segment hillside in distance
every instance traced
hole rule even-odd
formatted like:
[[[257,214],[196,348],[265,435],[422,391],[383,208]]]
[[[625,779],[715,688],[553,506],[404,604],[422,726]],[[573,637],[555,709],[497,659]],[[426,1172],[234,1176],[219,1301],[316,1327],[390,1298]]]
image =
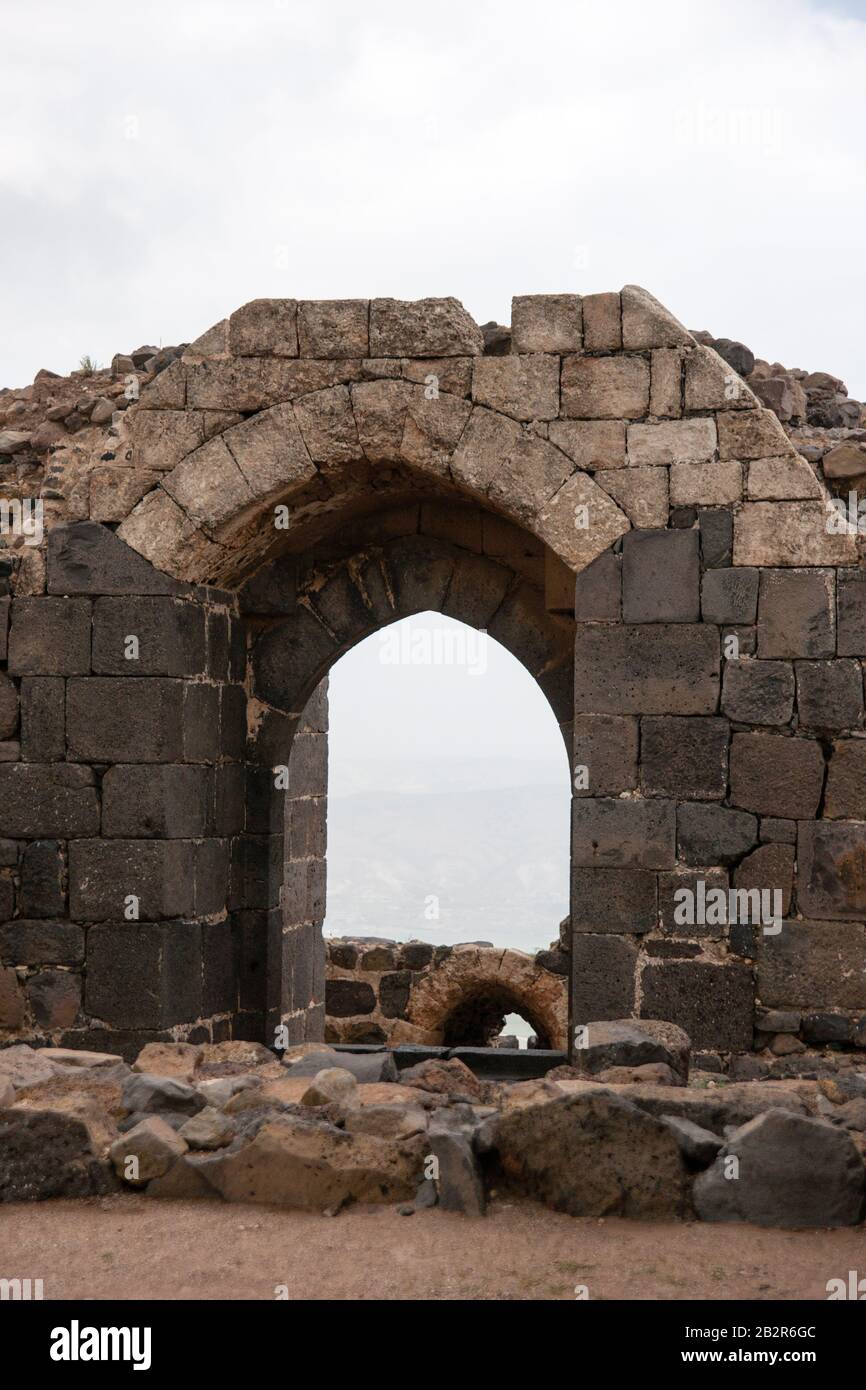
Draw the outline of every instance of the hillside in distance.
[[[445,945],[478,939],[531,952],[546,947],[558,936],[558,926],[568,907],[569,787],[565,757],[559,763],[482,758],[403,761],[344,759],[332,763],[328,815],[328,896],[325,934],[415,938]]]

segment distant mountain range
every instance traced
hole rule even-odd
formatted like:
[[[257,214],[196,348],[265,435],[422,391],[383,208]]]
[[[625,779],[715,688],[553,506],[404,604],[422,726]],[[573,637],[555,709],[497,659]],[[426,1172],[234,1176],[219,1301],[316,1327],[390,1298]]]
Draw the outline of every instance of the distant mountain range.
[[[480,940],[529,951],[545,948],[557,937],[559,923],[568,908],[569,786],[564,756],[561,764],[490,758],[396,760],[332,759],[328,822],[328,897],[325,935],[366,935],[425,940],[441,944]]]

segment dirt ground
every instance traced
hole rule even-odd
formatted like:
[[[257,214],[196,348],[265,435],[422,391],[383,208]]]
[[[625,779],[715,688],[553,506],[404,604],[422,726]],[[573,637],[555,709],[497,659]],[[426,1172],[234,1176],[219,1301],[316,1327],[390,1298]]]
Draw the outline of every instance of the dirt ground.
[[[287,1286],[289,1299],[526,1300],[575,1299],[577,1286],[585,1286],[591,1299],[826,1299],[826,1282],[863,1264],[863,1229],[787,1232],[744,1226],[575,1219],[530,1203],[495,1203],[484,1221],[432,1210],[401,1218],[395,1208],[354,1208],[334,1217],[256,1206],[202,1202],[167,1202],[126,1194],[106,1198],[0,1206],[0,1277],[43,1278],[45,1299],[273,1299],[278,1286]]]

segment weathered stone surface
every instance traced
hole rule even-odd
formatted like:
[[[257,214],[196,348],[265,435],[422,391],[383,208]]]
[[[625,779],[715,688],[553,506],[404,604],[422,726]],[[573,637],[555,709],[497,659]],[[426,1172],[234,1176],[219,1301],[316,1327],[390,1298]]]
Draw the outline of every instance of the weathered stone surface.
[[[674,804],[663,801],[636,801],[595,798],[575,802],[572,817],[572,863],[577,866],[597,867],[606,866],[657,869],[670,869],[675,861],[676,813]]]
[[[614,1215],[654,1219],[684,1215],[689,1207],[686,1174],[677,1142],[669,1128],[618,1096],[607,1092],[566,1097],[510,1111],[494,1123],[491,1140],[507,1181],[519,1191],[571,1215],[600,1217]]]
[[[99,808],[93,774],[90,768],[69,764],[8,764],[0,768],[0,833],[17,838],[68,838],[98,834],[99,826]]]
[[[337,1104],[348,1107],[357,1104],[357,1095],[358,1083],[353,1074],[343,1067],[324,1068],[311,1081],[301,1098],[301,1105],[315,1107],[332,1104]]]
[[[294,357],[298,356],[297,301],[290,299],[256,299],[243,306],[229,317],[229,348],[234,355],[242,357],[271,355],[281,357]]]
[[[863,673],[860,663],[853,659],[840,659],[828,661],[797,661],[795,665],[797,686],[797,706],[801,726],[813,728],[854,729],[861,723],[863,714]]]
[[[681,349],[660,348],[653,351],[651,357],[651,381],[650,414],[656,417],[678,417],[682,415],[683,379],[683,354]]]
[[[860,1220],[863,1202],[864,1170],[859,1152],[848,1134],[822,1121],[775,1110],[755,1118],[731,1136],[712,1167],[696,1179],[694,1191],[695,1208],[703,1221],[749,1221],[761,1225],[787,1228],[851,1226]],[[735,1181],[727,1177],[726,1160],[736,1156],[740,1168]]]
[[[672,1024],[650,1020],[624,1019],[592,1022],[581,1030],[571,1059],[574,1067],[588,1075],[595,1075],[611,1067],[634,1068],[651,1063],[664,1063],[679,1077],[679,1084],[685,1085],[688,1079],[690,1051],[690,1040],[684,1031]]]
[[[542,352],[531,354],[476,358],[473,368],[473,399],[483,405],[522,421],[555,419],[559,412],[559,358]]]
[[[321,301],[302,301],[298,308],[298,335],[300,356],[313,358],[363,358],[369,355],[369,300],[325,300]]]
[[[584,419],[639,419],[647,413],[649,406],[650,372],[649,365],[642,357],[632,356],[594,358],[568,355],[563,359],[561,375],[561,414],[565,417]]]
[[[723,799],[727,786],[729,727],[726,720],[712,717],[698,717],[686,718],[672,717],[646,717],[641,722],[641,788],[646,796],[670,796],[676,799]]]
[[[719,454],[721,459],[750,460],[784,456],[794,452],[775,414],[766,408],[756,410],[720,411],[717,416],[719,436]]]
[[[703,1169],[712,1163],[723,1145],[723,1140],[718,1136],[687,1119],[673,1115],[664,1115],[660,1118],[672,1129],[686,1163],[691,1167]]]
[[[756,844],[758,829],[757,817],[746,812],[713,805],[692,804],[679,806],[677,813],[677,835],[679,855],[685,863],[693,865],[729,864],[739,858]]]
[[[748,466],[746,494],[749,499],[760,500],[822,498],[821,486],[808,462],[798,455],[760,459],[750,462]]]
[[[837,577],[838,655],[843,656],[866,656],[866,577],[859,571],[840,571]]]
[[[289,1074],[293,1077],[317,1076],[325,1068],[340,1068],[350,1071],[361,1085],[379,1083],[392,1083],[397,1081],[397,1069],[392,1052],[385,1051],[369,1054],[353,1054],[323,1049],[309,1052],[299,1060],[292,1063]]]
[[[757,992],[762,1004],[768,1008],[803,1010],[827,1007],[834,1003],[838,1008],[860,1009],[866,1006],[866,927],[856,922],[809,920],[784,921],[780,934],[761,936],[757,959]]]
[[[573,744],[574,790],[577,797],[615,794],[636,788],[637,782],[638,736],[637,720],[629,717],[606,715],[577,715],[573,723]],[[586,768],[585,776],[577,774],[580,768]]]
[[[223,1148],[234,1138],[236,1131],[235,1124],[216,1107],[208,1105],[197,1114],[187,1119],[177,1132],[177,1137],[184,1141],[192,1150],[213,1150]]]
[[[226,1200],[270,1204],[309,1210],[333,1210],[348,1202],[378,1203],[408,1200],[416,1189],[422,1170],[420,1138],[397,1143],[366,1134],[343,1131],[323,1122],[283,1116],[264,1123],[250,1143],[230,1146],[201,1163],[206,1179]]]
[[[723,624],[748,625],[755,621],[758,596],[759,570],[744,567],[711,568],[705,571],[701,584],[701,611],[704,622]]]
[[[772,843],[760,845],[746,856],[737,867],[734,873],[734,885],[737,889],[778,891],[780,895],[780,913],[786,917],[790,909],[794,867],[794,847],[788,844]]]
[[[856,535],[852,533],[838,533],[827,529],[828,512],[824,501],[760,501],[744,503],[736,513],[734,524],[734,564],[765,566],[842,566],[856,564]]]
[[[802,912],[809,916],[829,918],[866,917],[866,822],[837,820],[832,822],[807,823],[800,825],[798,832],[798,901]]]
[[[608,470],[623,468],[625,464],[626,425],[623,420],[562,420],[552,421],[549,427],[549,440],[570,457],[579,468],[589,470],[601,469]]]
[[[575,713],[644,714],[713,714],[716,710],[719,687],[719,640],[716,630],[702,625],[657,623],[652,625],[578,626],[575,654]]]
[[[436,1158],[438,1165],[438,1175],[436,1179],[439,1206],[445,1211],[460,1212],[468,1216],[480,1217],[486,1213],[486,1198],[480,1171],[470,1141],[461,1134],[432,1129],[427,1142],[430,1153]]]
[[[742,465],[737,462],[713,462],[704,463],[674,462],[670,470],[670,497],[672,506],[696,504],[709,505],[728,505],[740,502],[743,486]]]
[[[580,867],[573,864],[571,874],[571,929],[573,933],[646,932],[656,929],[658,914],[656,876],[650,871],[628,867]]]
[[[372,1013],[376,1006],[376,999],[372,988],[367,982],[336,979],[326,982],[326,1011],[337,1018]]]
[[[752,1046],[754,986],[751,968],[740,962],[730,960],[725,963],[694,960],[650,961],[644,967],[641,979],[641,1017],[670,1020],[686,1031],[694,1048],[714,1047],[726,1051],[746,1051]]]
[[[150,1042],[140,1051],[133,1064],[133,1071],[142,1074],[168,1077],[188,1083],[192,1081],[202,1060],[203,1052],[201,1047],[187,1043]]]
[[[576,622],[619,622],[621,618],[621,556],[611,551],[605,551],[575,576],[574,611]]]
[[[168,1112],[192,1115],[203,1109],[205,1103],[194,1087],[174,1076],[165,1076],[152,1073],[132,1073],[125,1082],[122,1093],[122,1105],[127,1113],[147,1112],[151,1113]]]
[[[72,675],[90,672],[90,639],[91,605],[86,598],[41,597],[16,599],[12,605],[12,620],[9,638],[9,671],[16,674],[47,675]]]
[[[684,402],[686,411],[718,410],[722,411],[758,405],[754,394],[737,373],[715,350],[705,345],[697,345],[685,356],[684,385]]]
[[[686,890],[693,895],[692,901],[696,901],[701,881],[707,895],[715,889],[728,890],[728,875],[725,870],[707,868],[692,870],[680,868],[670,873],[660,874],[658,882],[658,914],[662,929],[666,934],[681,938],[685,937],[690,939],[717,938],[725,934],[725,926],[712,922],[682,922],[681,918],[682,890]]]
[[[573,570],[578,571],[590,563],[630,528],[628,519],[603,490],[584,473],[576,473],[568,479],[542,508],[533,525],[534,532]]]
[[[152,1179],[160,1177],[167,1172],[177,1158],[186,1153],[189,1144],[163,1119],[156,1114],[143,1120],[121,1136],[111,1145],[109,1156],[117,1175],[131,1186],[143,1186]]]
[[[829,765],[825,793],[824,816],[833,819],[857,818],[863,815],[866,807],[866,740],[860,739],[835,740]]]
[[[761,572],[758,614],[758,656],[763,657],[832,657],[835,651],[834,576],[830,570],[817,570],[797,572],[769,569]]]
[[[595,479],[623,510],[634,527],[645,528],[666,526],[669,513],[668,487],[669,481],[669,469],[662,467],[599,469],[595,474]]]
[[[571,989],[572,1022],[576,1024],[595,1020],[627,1016],[634,1011],[635,995],[635,976],[638,946],[632,937],[620,935],[576,934],[571,945],[572,974]]]
[[[715,421],[708,416],[655,423],[629,425],[627,434],[628,464],[637,466],[677,464],[710,460],[713,456],[717,442]],[[690,498],[684,500],[715,500],[711,498]]]
[[[83,1104],[78,1114],[50,1108],[32,1109],[18,1106],[0,1111],[0,1201],[44,1200],[56,1197],[81,1197],[103,1194],[111,1188],[110,1169],[100,1154],[96,1134],[101,1120],[95,1107]]]
[[[583,315],[584,346],[587,351],[615,351],[622,348],[621,302],[619,293],[604,292],[583,297],[582,305]]]
[[[730,766],[731,802],[744,810],[794,819],[808,818],[815,815],[822,794],[825,765],[820,744],[815,740],[783,737],[768,733],[734,734],[731,745]]]
[[[483,338],[480,330],[457,299],[452,298],[403,301],[392,299],[373,299],[370,305],[370,354],[374,357],[418,357],[479,356],[483,351]]]
[[[700,617],[700,589],[699,540],[697,531],[658,530],[631,532],[623,540],[623,618],[625,623],[695,623]]]
[[[157,569],[107,527],[93,522],[54,526],[48,534],[48,594],[78,595],[99,594],[172,594],[180,592],[181,587],[175,579]]]
[[[821,465],[826,478],[848,478],[866,474],[866,444],[861,440],[847,439],[827,451],[823,456]]]
[[[344,385],[338,385],[300,398],[294,405],[294,415],[310,458],[315,464],[326,467],[349,463],[363,457],[349,391]]]
[[[206,440],[204,417],[201,411],[178,409],[154,409],[138,408],[129,416],[133,442],[132,458],[137,470],[156,473],[156,481],[163,474],[170,471],[185,457],[197,449]]]
[[[578,353],[582,347],[582,313],[580,296],[571,294],[553,295],[513,296],[511,318],[512,351],[517,354],[544,353]]]
[[[689,345],[693,343],[691,336],[666,308],[647,291],[638,285],[627,285],[621,290],[623,346],[625,350]]]
[[[58,1074],[58,1067],[45,1056],[42,1049],[34,1049],[26,1044],[15,1044],[0,1050],[0,1076],[6,1079],[17,1089],[32,1086],[50,1080]]]

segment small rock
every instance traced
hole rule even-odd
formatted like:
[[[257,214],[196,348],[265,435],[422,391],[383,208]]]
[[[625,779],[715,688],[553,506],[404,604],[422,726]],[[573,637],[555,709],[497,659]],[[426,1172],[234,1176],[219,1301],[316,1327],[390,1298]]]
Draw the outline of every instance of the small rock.
[[[118,1176],[132,1186],[142,1186],[153,1178],[159,1177],[166,1173],[178,1157],[186,1153],[188,1145],[160,1116],[154,1115],[144,1120],[133,1129],[116,1140],[109,1149],[109,1156]]]
[[[171,1111],[191,1115],[204,1108],[205,1102],[193,1087],[177,1079],[151,1074],[132,1074],[123,1085],[122,1104],[127,1112],[147,1112]]]
[[[219,1110],[211,1106],[206,1106],[202,1111],[186,1120],[177,1133],[192,1149],[209,1150],[218,1149],[230,1143],[236,1133],[236,1128],[232,1121]]]
[[[176,1078],[188,1081],[192,1079],[202,1059],[202,1047],[186,1043],[172,1043],[157,1042],[147,1044],[138,1055],[133,1065],[133,1072]]]
[[[8,430],[0,430],[0,455],[12,455],[19,452],[30,444],[31,433]]]
[[[16,1089],[34,1085],[48,1080],[60,1074],[59,1068],[42,1056],[41,1050],[36,1050],[25,1044],[19,1044],[0,1050],[0,1077],[6,1077]]]
[[[111,419],[115,409],[115,405],[113,401],[106,397],[99,397],[90,412],[90,419],[91,423],[96,425],[108,423]]]
[[[356,1105],[358,1084],[356,1078],[346,1069],[336,1067],[325,1069],[318,1073],[301,1098],[301,1105],[314,1106],[333,1104],[348,1106]]]
[[[393,1053],[386,1051],[379,1053],[359,1054],[323,1049],[319,1051],[309,1053],[292,1063],[289,1070],[292,1076],[315,1076],[324,1069],[333,1068],[349,1071],[359,1083],[392,1082],[397,1081],[397,1069]]]
[[[463,1062],[456,1058],[445,1060],[431,1059],[405,1069],[400,1074],[400,1084],[415,1087],[427,1092],[454,1096],[458,1095],[480,1100],[484,1099],[484,1090],[477,1077]]]
[[[427,1127],[426,1113],[418,1106],[393,1105],[379,1105],[375,1106],[362,1106],[351,1112],[345,1121],[345,1127],[349,1132],[366,1133],[385,1139],[404,1139],[425,1131]]]
[[[712,1163],[724,1143],[720,1137],[687,1119],[671,1115],[661,1115],[661,1120],[673,1129],[683,1155],[688,1163],[693,1166],[703,1168]]]
[[[460,1212],[472,1216],[484,1216],[486,1208],[485,1193],[477,1161],[470,1142],[462,1135],[440,1131],[429,1134],[430,1151],[438,1163],[438,1175],[436,1183],[439,1204],[444,1210]]]
[[[244,1074],[239,1076],[220,1077],[199,1082],[197,1088],[207,1105],[221,1109],[237,1094],[246,1090],[261,1087],[261,1079],[252,1074]]]

